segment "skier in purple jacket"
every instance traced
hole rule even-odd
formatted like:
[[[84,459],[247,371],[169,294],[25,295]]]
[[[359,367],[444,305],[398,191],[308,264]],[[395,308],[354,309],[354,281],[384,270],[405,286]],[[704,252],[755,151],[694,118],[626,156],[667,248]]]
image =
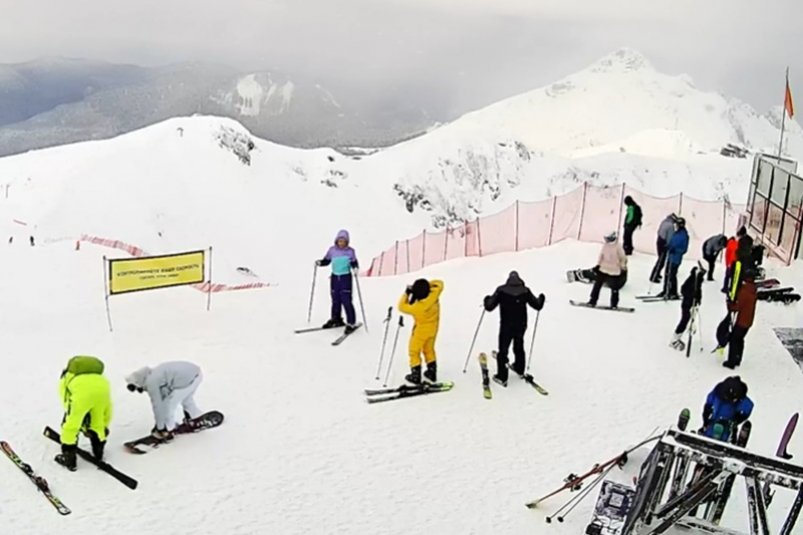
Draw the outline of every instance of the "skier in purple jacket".
[[[333,328],[345,326],[345,333],[350,333],[355,330],[356,316],[352,300],[352,270],[359,267],[354,249],[349,246],[350,237],[347,230],[340,230],[336,236],[334,245],[330,247],[323,258],[316,261],[316,265],[321,266],[332,265],[332,273],[330,279],[330,291],[332,300],[331,317],[322,327],[326,328]],[[346,323],[344,324],[341,314],[341,308],[346,310]]]

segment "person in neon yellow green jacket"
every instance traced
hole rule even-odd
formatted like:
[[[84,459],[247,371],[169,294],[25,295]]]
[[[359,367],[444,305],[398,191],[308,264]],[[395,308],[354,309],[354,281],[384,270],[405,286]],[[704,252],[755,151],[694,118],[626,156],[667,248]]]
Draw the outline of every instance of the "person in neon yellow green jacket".
[[[63,372],[59,383],[59,395],[65,411],[61,432],[61,453],[55,457],[55,461],[72,471],[76,471],[76,451],[79,432],[83,432],[89,438],[95,459],[102,460],[112,414],[112,406],[109,381],[102,375],[105,366],[101,360],[90,356],[76,356],[71,358]]]

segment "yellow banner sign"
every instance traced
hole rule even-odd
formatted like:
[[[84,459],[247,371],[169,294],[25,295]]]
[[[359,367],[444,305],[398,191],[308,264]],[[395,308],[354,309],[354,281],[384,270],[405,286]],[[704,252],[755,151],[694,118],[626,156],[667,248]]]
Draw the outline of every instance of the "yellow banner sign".
[[[204,282],[205,278],[204,259],[204,250],[167,255],[126,259],[109,259],[109,272],[110,294],[116,294],[198,283]]]

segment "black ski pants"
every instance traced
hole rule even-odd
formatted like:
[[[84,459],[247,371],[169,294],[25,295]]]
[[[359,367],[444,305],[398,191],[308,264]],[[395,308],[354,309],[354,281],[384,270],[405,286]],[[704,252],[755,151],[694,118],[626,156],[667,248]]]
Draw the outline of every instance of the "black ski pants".
[[[727,362],[734,366],[738,366],[741,364],[744,348],[744,341],[749,328],[745,328],[737,325],[734,325],[731,331],[729,342],[729,348]]]
[[[650,282],[656,283],[660,282],[661,277],[667,258],[668,245],[664,239],[659,237],[656,242],[656,250],[658,258],[657,259],[650,276]]]
[[[713,281],[714,270],[717,258],[717,255],[710,256],[710,255],[703,254],[704,259],[708,264],[708,269],[707,278],[709,281]]]
[[[623,248],[626,255],[631,255],[634,249],[632,241],[633,232],[637,229],[634,225],[624,224],[623,241]]]
[[[508,353],[511,341],[513,345],[514,362],[512,367],[518,373],[522,374],[525,372],[526,360],[524,345],[524,336],[527,328],[526,324],[522,326],[511,326],[501,325],[499,333],[499,344],[497,356],[497,375],[501,380],[506,381],[508,377]]]
[[[677,275],[679,267],[679,264],[674,264],[668,262],[666,266],[666,272],[664,280],[664,293],[666,297],[674,296],[678,295],[678,288]]]
[[[675,330],[675,334],[682,334],[686,329],[691,319],[692,313],[692,305],[687,306],[684,304],[682,304],[681,309],[681,318]]]

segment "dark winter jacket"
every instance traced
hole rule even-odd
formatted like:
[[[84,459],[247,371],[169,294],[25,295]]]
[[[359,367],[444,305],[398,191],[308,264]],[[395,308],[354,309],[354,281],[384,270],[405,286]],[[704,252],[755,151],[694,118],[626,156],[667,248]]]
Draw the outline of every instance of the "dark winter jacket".
[[[727,237],[723,234],[719,234],[709,238],[703,243],[702,250],[704,257],[716,257],[725,247],[727,243]]]
[[[751,328],[754,321],[755,310],[757,298],[757,291],[756,286],[753,280],[747,279],[742,282],[737,291],[735,301],[729,302],[728,307],[729,311],[737,313],[736,319],[734,325],[747,329]]]
[[[688,251],[689,237],[685,228],[681,226],[673,235],[671,239],[668,243],[668,251],[667,262],[673,265],[680,265],[682,261],[683,255]]]
[[[748,387],[737,375],[726,379],[714,387],[707,397],[703,410],[703,421],[704,435],[712,437],[714,424],[719,423],[724,426],[725,433],[721,439],[728,440],[733,427],[746,421],[751,415],[754,405],[747,395]]]
[[[664,219],[659,226],[657,233],[658,238],[663,240],[665,244],[668,244],[671,240],[675,232],[674,227],[675,217],[673,213]]]
[[[755,269],[755,263],[753,253],[753,245],[754,243],[753,238],[746,234],[738,239],[736,254],[736,260],[742,262],[742,268],[748,267],[751,269]]]
[[[642,211],[640,206],[629,196],[627,196],[624,201],[627,208],[625,220],[625,226],[627,227],[636,228],[642,226]]]
[[[698,306],[701,302],[702,296],[702,288],[705,272],[694,267],[686,280],[681,287],[682,305],[683,308],[690,308],[694,306]]]
[[[526,330],[527,324],[527,305],[537,310],[541,310],[545,301],[542,294],[536,298],[531,291],[518,276],[517,272],[513,271],[509,276],[505,285],[498,287],[493,294],[484,298],[484,309],[489,312],[494,310],[498,304],[500,308],[500,322],[503,327],[518,330]]]

